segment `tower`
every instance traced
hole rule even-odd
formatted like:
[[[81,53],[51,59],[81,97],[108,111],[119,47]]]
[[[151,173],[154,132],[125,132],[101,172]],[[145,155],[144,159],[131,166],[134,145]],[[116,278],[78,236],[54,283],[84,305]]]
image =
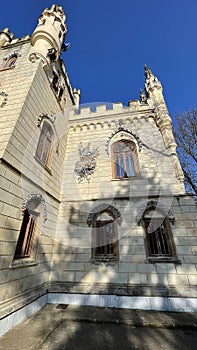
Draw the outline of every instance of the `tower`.
[[[33,33],[31,39],[32,46],[33,46],[35,51],[43,56],[49,60],[50,56],[52,57],[52,61],[56,61],[60,56],[60,52],[66,36],[67,28],[65,23],[66,17],[63,10],[61,6],[53,5],[50,9],[46,8],[42,13],[38,20],[38,24]]]
[[[66,33],[65,15],[61,6],[54,5],[49,9],[44,10],[31,37],[16,38],[5,28],[0,34],[0,79],[2,92],[0,92],[0,157],[1,175],[0,198],[0,239],[2,249],[0,255],[0,335],[5,325],[11,325],[18,310],[25,317],[28,304],[33,311],[48,302],[58,303],[83,302],[102,306],[104,301],[106,306],[183,311],[196,311],[196,269],[197,225],[196,206],[191,196],[185,192],[181,167],[176,152],[176,143],[173,136],[171,119],[166,106],[161,84],[149,68],[145,65],[145,93],[141,91],[139,100],[130,100],[128,106],[114,102],[111,107],[99,104],[94,111],[89,107],[80,108],[80,90],[72,88],[61,53]]]

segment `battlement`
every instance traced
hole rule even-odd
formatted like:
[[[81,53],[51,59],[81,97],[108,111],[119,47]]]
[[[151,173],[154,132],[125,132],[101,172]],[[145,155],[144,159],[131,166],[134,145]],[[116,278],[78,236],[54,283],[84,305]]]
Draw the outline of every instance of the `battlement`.
[[[110,115],[123,113],[128,112],[140,111],[150,109],[150,106],[147,104],[141,104],[139,100],[128,101],[128,106],[124,106],[123,103],[119,102],[115,103],[109,103],[97,104],[93,103],[87,106],[88,105],[81,105],[78,110],[74,109],[70,110],[70,115],[71,119],[78,118],[82,118],[90,116],[95,116]]]
[[[26,41],[30,41],[31,37],[30,35],[26,35],[21,38],[15,38],[10,41],[11,42],[6,42],[3,47],[6,47],[12,45],[19,44]]]

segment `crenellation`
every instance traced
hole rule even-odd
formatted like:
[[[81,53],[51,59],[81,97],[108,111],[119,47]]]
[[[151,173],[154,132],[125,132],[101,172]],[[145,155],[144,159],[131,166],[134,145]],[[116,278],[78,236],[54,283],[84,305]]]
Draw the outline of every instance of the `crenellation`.
[[[57,293],[60,289],[67,292],[68,284],[72,284],[71,292],[86,293],[100,293],[103,287],[110,284],[110,293],[115,294],[118,287],[130,296],[132,288],[140,296],[141,287],[146,287],[147,297],[157,294],[159,285],[162,301],[166,296],[166,291],[173,297],[172,289],[183,288],[182,297],[192,295],[197,273],[197,209],[192,197],[187,195],[182,181],[180,165],[176,153],[176,146],[172,133],[171,120],[165,103],[161,84],[148,67],[145,67],[145,94],[138,100],[131,100],[126,107],[121,102],[111,103],[93,103],[80,105],[80,90],[72,88],[63,62],[60,57],[62,44],[66,34],[65,16],[61,7],[53,5],[50,9],[44,10],[32,36],[25,36],[20,39],[14,38],[6,31],[0,37],[0,63],[15,53],[18,57],[12,69],[1,70],[2,89],[8,96],[6,103],[0,110],[0,145],[1,155],[0,209],[1,213],[0,262],[1,285],[0,300],[7,305],[2,314],[6,316],[37,298],[40,292],[44,294],[47,288]],[[28,258],[21,251],[17,252],[17,245],[21,232],[31,234],[25,223],[25,217],[30,218],[28,211],[34,215],[34,236]],[[158,246],[154,237],[159,231],[165,238],[165,249]],[[154,233],[153,238],[157,250],[156,254],[151,251],[149,225]],[[51,19],[56,17],[58,20],[53,27]],[[104,242],[98,242],[101,236]],[[16,259],[16,251],[20,256]]]

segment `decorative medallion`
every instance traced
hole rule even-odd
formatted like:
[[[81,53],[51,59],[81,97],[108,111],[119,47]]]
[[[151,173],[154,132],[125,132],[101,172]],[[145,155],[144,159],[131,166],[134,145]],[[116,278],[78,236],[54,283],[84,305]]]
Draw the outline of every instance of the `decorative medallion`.
[[[80,143],[79,148],[79,155],[80,159],[75,165],[74,173],[79,176],[78,177],[79,182],[83,181],[85,178],[89,183],[90,181],[90,175],[91,175],[95,172],[96,166],[96,158],[98,154],[98,147],[94,148],[91,152],[90,147],[90,143],[87,144],[87,146],[83,146],[82,143]]]

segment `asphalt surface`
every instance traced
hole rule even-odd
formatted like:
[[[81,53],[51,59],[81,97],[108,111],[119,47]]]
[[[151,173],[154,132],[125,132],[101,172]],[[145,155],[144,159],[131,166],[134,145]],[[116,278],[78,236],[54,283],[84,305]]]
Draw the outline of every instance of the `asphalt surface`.
[[[103,308],[89,306],[57,305],[48,304],[42,309],[15,327],[0,338],[0,350],[94,350],[130,350],[134,349],[145,350],[192,350],[197,349],[197,313],[176,313],[149,311],[123,309]]]

